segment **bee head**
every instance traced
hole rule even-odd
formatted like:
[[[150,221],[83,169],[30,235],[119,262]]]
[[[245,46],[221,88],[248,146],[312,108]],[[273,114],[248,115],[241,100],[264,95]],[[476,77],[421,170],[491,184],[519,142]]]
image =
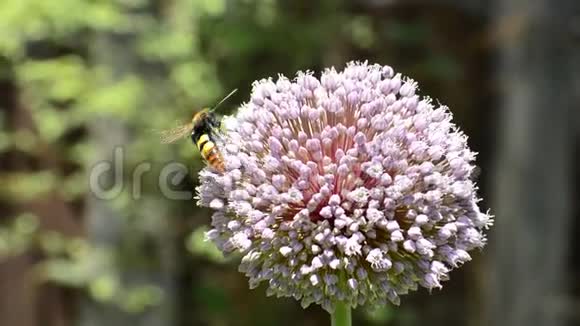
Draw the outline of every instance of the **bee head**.
[[[210,114],[209,109],[205,108],[200,111],[196,112],[192,118],[192,124],[194,127],[199,126],[205,123],[208,118],[209,114]]]

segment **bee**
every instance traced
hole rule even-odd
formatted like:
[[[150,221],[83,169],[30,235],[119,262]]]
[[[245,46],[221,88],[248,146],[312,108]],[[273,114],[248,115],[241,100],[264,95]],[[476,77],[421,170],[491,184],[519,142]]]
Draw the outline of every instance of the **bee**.
[[[190,134],[191,140],[197,147],[202,157],[210,167],[221,173],[225,172],[225,165],[223,157],[215,141],[221,139],[219,129],[221,122],[217,115],[214,112],[216,108],[235,93],[238,89],[234,89],[217,104],[212,108],[205,108],[195,113],[191,121],[187,124],[181,125],[169,130],[163,131],[161,136],[162,142],[166,144],[174,142]]]

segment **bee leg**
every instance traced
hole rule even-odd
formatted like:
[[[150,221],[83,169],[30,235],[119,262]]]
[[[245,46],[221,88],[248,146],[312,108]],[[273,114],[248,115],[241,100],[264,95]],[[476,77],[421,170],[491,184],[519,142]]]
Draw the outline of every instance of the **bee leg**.
[[[220,123],[220,119],[213,113],[209,113],[207,118],[208,122],[208,123],[212,128],[216,128],[219,127]]]
[[[222,134],[219,132],[215,132],[214,134],[213,132],[213,137],[218,141],[222,143],[226,142],[225,141],[225,139],[224,139]]]

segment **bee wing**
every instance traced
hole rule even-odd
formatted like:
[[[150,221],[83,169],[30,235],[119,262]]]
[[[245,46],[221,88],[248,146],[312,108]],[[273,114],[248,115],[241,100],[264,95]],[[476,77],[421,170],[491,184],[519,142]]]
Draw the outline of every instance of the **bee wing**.
[[[189,124],[181,125],[173,128],[171,129],[165,130],[160,132],[161,136],[161,142],[164,144],[168,144],[176,141],[189,135],[192,131],[192,127],[191,123]]]

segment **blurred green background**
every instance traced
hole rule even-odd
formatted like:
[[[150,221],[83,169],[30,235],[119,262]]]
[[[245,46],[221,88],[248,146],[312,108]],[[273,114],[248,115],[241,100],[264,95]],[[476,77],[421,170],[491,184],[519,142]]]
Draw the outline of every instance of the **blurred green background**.
[[[281,73],[292,77],[297,70],[319,70],[333,65],[340,69],[351,59],[389,65],[418,81],[422,92],[450,106],[456,122],[470,137],[470,146],[479,153],[481,205],[497,216],[488,248],[463,268],[453,272],[441,291],[419,291],[403,298],[401,307],[357,308],[354,325],[580,325],[580,247],[575,239],[580,233],[579,212],[580,40],[580,4],[575,0],[525,2],[514,0],[493,1],[457,0],[423,1],[381,0],[0,0],[0,265],[0,325],[20,326],[117,325],[329,325],[327,314],[317,306],[303,310],[294,300],[267,298],[263,287],[251,292],[234,259],[226,259],[202,238],[209,222],[209,211],[196,207],[194,200],[169,200],[157,183],[163,167],[172,162],[186,165],[189,174],[176,183],[172,191],[193,191],[202,162],[196,149],[187,141],[162,146],[157,131],[173,127],[177,121],[187,121],[196,109],[212,105],[236,87],[240,90],[218,111],[229,114],[241,103],[248,100],[252,81]],[[90,174],[109,163],[122,169],[98,179],[112,198],[101,199],[89,190]],[[145,166],[142,179],[135,171],[137,166]]]

